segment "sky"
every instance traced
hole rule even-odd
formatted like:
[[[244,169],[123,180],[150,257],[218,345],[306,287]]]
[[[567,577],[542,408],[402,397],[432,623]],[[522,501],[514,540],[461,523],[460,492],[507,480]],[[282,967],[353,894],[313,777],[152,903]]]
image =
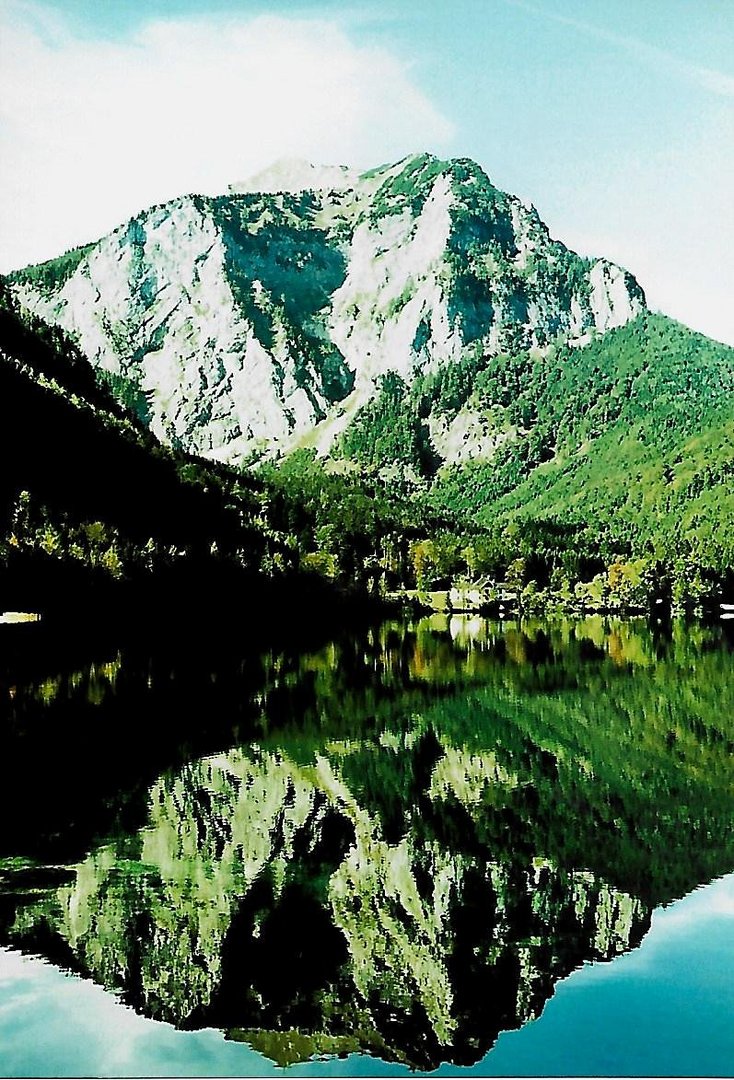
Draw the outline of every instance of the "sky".
[[[644,287],[650,306],[734,346],[734,0],[421,0],[47,0],[0,0],[0,273],[51,257],[75,245],[96,239],[144,208],[186,192],[219,193],[283,156],[367,168],[424,150],[446,157],[473,157],[497,185],[532,202],[554,235],[582,254],[606,256],[630,269]]]

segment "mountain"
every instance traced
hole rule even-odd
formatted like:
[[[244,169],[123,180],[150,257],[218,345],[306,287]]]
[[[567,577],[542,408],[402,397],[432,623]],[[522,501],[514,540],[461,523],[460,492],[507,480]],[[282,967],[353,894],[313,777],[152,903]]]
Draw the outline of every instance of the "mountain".
[[[645,311],[644,294],[632,276],[605,259],[583,259],[552,238],[534,208],[496,188],[478,165],[466,159],[444,161],[422,154],[362,174],[286,161],[219,197],[187,196],[145,211],[98,242],[10,276],[11,287],[21,305],[73,334],[82,350],[165,444],[233,464],[310,445],[328,453],[349,430],[357,413],[378,397],[386,379],[403,385],[479,358],[526,349],[546,349],[559,340],[581,345]],[[440,456],[445,438],[438,420],[430,427],[432,451]]]
[[[508,581],[533,605],[551,593],[572,605],[645,607],[652,599],[699,611],[734,592],[734,502],[729,489],[734,467],[734,351],[647,309],[642,291],[632,276],[607,261],[583,259],[552,238],[533,208],[496,188],[476,163],[420,155],[358,175],[347,169],[284,161],[218,197],[187,196],[144,212],[100,241],[9,276],[7,286],[17,310],[71,335],[92,363],[97,379],[149,432],[158,450],[197,455],[197,470],[232,467],[226,485],[259,492],[251,517],[279,536],[278,563],[377,591],[395,588],[444,589],[463,577]],[[240,467],[258,462],[257,476]],[[273,567],[269,553],[257,564]]]

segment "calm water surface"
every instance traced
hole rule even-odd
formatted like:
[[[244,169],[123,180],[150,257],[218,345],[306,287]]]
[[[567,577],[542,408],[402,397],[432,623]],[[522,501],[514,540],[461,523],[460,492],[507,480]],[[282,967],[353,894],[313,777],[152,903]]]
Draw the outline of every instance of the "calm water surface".
[[[0,1069],[1,1075],[262,1075],[286,1069],[300,1075],[409,1073],[733,1075],[734,1068],[734,796],[734,655],[725,627],[650,627],[644,621],[506,622],[436,618],[370,628],[308,653],[293,649],[257,656],[191,642],[186,650],[113,649],[86,664],[35,667],[17,654],[2,669],[4,789],[0,803]]]

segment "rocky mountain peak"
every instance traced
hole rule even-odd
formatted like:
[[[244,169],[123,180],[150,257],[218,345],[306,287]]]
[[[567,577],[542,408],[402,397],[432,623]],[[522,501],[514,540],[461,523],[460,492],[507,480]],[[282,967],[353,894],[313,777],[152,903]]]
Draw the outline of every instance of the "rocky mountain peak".
[[[627,321],[644,309],[644,294],[631,275],[605,260],[585,260],[551,237],[536,211],[493,185],[482,168],[470,159],[443,160],[419,153],[358,175],[343,166],[322,167],[295,161],[281,162],[218,197],[192,196],[147,210],[94,245],[12,275],[12,287],[25,306],[76,335],[82,348],[124,397],[136,402],[157,437],[203,456],[237,463],[307,445],[328,454],[390,375],[408,387],[415,378],[476,356],[525,349],[545,349],[558,340],[581,343]],[[427,431],[438,430],[427,417]]]
[[[341,190],[354,186],[360,176],[356,171],[342,165],[316,165],[306,160],[295,158],[285,158],[278,161],[241,182],[230,184],[229,194],[259,193],[264,194],[289,193],[298,193],[306,191]]]

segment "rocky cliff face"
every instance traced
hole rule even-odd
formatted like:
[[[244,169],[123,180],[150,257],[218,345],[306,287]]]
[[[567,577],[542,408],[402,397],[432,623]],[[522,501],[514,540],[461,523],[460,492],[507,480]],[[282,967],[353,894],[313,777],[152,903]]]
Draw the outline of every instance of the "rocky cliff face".
[[[629,274],[605,260],[584,260],[553,239],[533,208],[498,190],[478,166],[467,160],[442,161],[422,154],[357,176],[347,170],[303,168],[289,162],[215,198],[189,196],[149,209],[92,246],[12,276],[13,289],[26,307],[77,335],[84,353],[109,376],[113,389],[136,400],[155,434],[172,445],[232,464],[310,444],[325,454],[391,372],[409,385],[415,377],[470,356],[520,348],[543,348],[558,338],[580,343],[626,322],[645,308],[642,290]],[[444,433],[428,423],[435,445],[450,457]]]

